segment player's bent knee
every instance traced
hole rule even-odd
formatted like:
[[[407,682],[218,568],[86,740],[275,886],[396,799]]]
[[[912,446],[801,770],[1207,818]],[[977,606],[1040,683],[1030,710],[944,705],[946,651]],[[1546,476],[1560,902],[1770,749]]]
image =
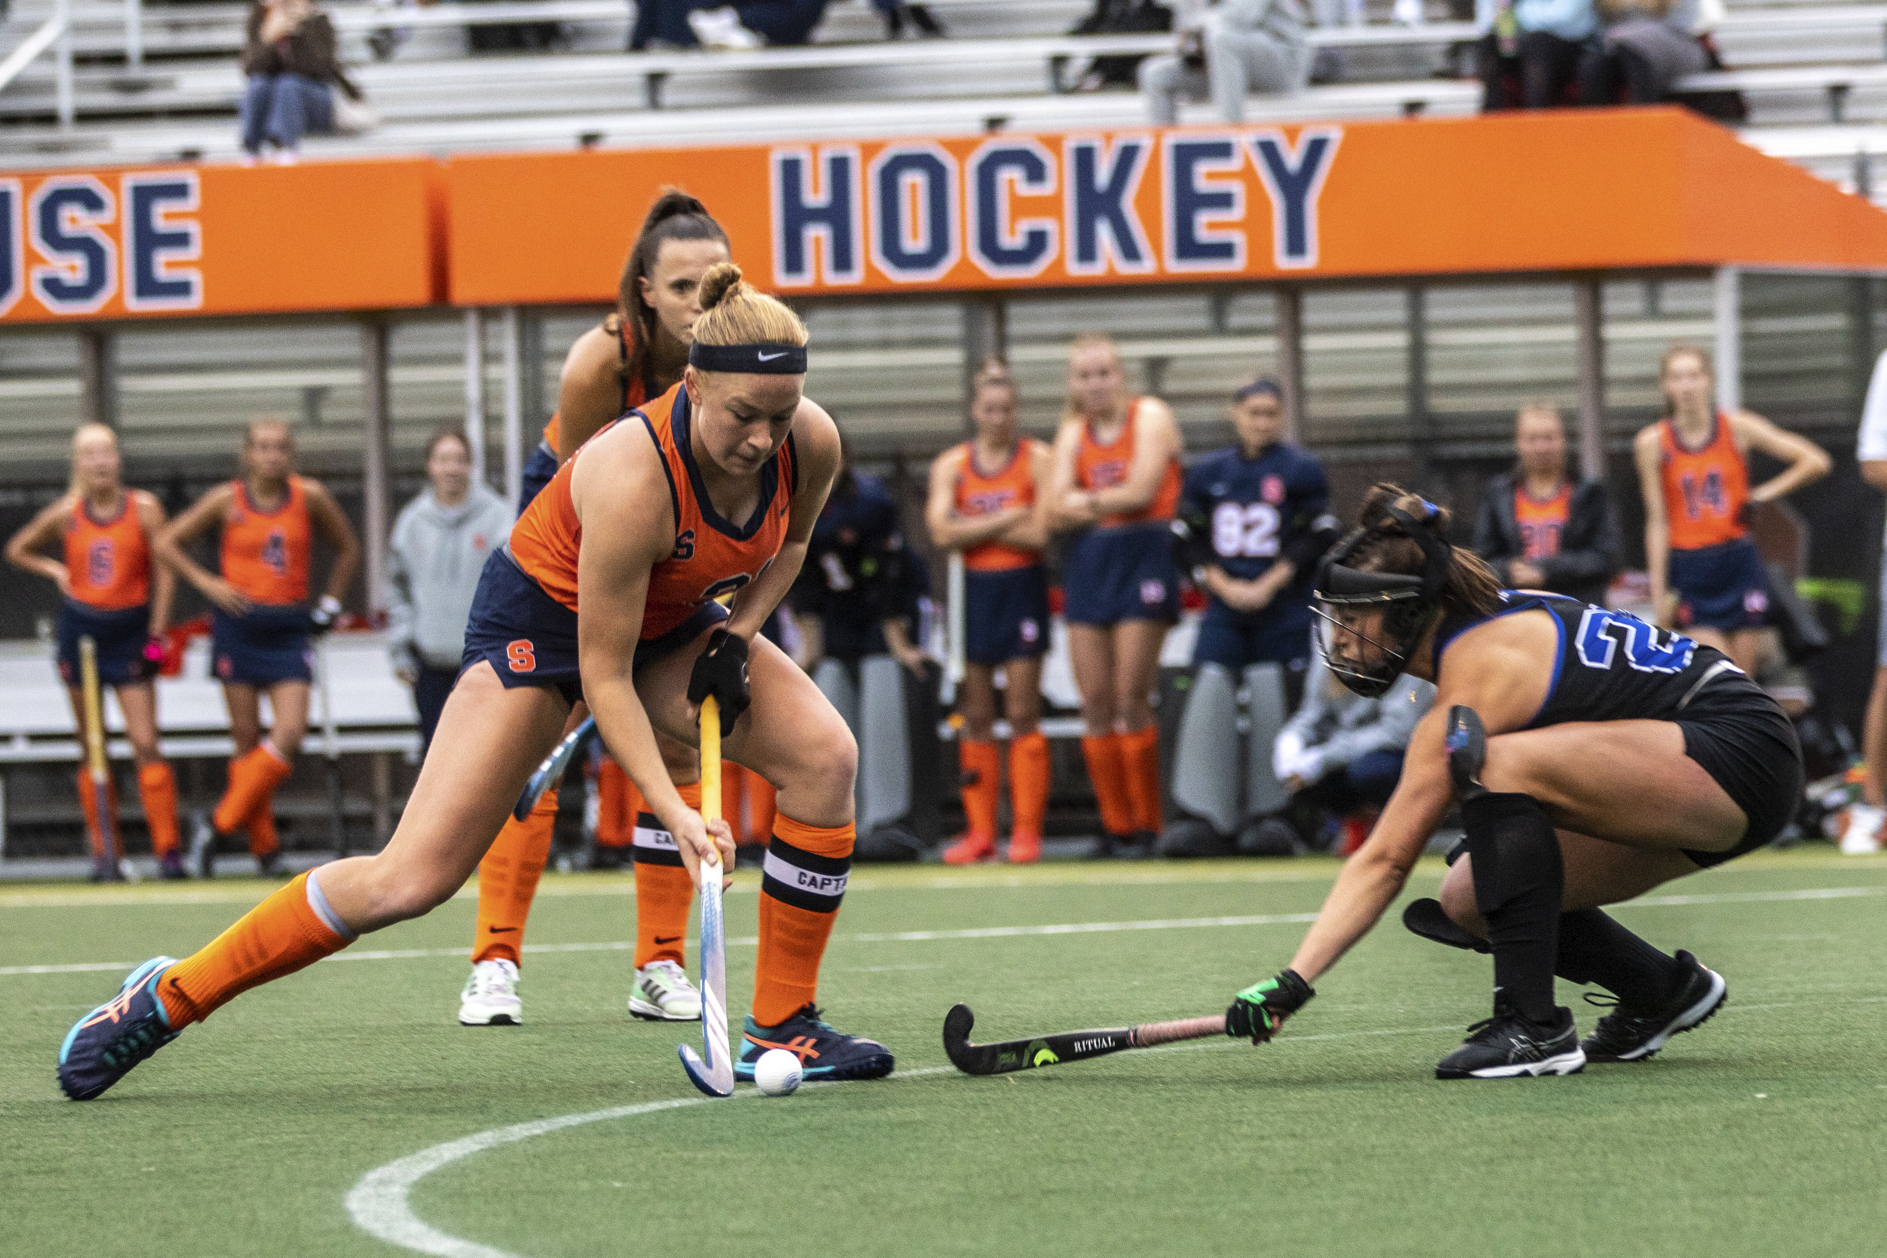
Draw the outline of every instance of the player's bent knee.
[[[1474,895],[1470,858],[1463,857],[1451,867],[1442,884],[1438,896],[1444,912],[1453,923],[1477,935],[1484,935],[1486,927]]]

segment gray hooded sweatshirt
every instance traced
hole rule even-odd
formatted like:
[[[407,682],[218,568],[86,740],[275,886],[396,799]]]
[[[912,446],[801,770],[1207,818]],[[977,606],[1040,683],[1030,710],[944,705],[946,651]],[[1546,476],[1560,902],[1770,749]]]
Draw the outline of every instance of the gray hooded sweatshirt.
[[[504,500],[482,484],[474,484],[459,507],[441,506],[429,488],[401,510],[392,532],[387,561],[386,598],[389,614],[388,646],[395,670],[416,670],[419,664],[456,670],[460,664],[466,623],[481,572],[491,552],[505,543],[513,516]]]

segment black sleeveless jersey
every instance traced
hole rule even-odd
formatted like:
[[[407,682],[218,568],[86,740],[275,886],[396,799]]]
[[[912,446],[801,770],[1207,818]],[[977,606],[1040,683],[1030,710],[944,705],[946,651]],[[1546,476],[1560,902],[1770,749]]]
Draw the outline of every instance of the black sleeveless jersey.
[[[1447,646],[1464,631],[1492,619],[1529,610],[1545,610],[1554,617],[1560,634],[1551,683],[1544,702],[1526,729],[1568,722],[1674,718],[1708,683],[1722,686],[1738,682],[1756,696],[1763,693],[1722,653],[1670,630],[1660,629],[1628,613],[1600,608],[1558,595],[1503,590],[1501,608],[1490,615],[1449,613],[1437,630],[1435,652],[1437,673]]]

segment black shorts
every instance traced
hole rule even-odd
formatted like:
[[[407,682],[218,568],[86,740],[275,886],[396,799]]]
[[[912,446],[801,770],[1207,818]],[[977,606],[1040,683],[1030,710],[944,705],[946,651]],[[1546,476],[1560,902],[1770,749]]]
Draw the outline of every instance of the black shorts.
[[[1699,867],[1712,867],[1770,843],[1793,818],[1803,794],[1805,779],[1802,755],[1794,727],[1779,705],[1763,690],[1741,674],[1727,674],[1711,682],[1672,718],[1683,730],[1686,754],[1703,767],[1747,816],[1747,828],[1740,842],[1723,852],[1684,851]]]
[[[143,654],[149,635],[150,608],[146,604],[118,610],[99,610],[70,599],[63,604],[57,624],[57,665],[62,679],[69,688],[81,685],[80,637],[88,636],[94,639],[99,682],[107,686],[138,685],[155,677],[158,665]]]

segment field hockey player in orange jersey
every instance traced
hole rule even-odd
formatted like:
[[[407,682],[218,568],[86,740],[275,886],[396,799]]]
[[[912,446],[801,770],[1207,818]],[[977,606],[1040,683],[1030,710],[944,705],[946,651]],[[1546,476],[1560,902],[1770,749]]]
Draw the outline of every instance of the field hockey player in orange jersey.
[[[212,671],[223,685],[234,747],[227,789],[210,817],[200,818],[192,841],[191,860],[199,877],[213,877],[217,842],[243,829],[261,875],[274,875],[280,860],[272,807],[273,792],[289,775],[307,728],[313,661],[310,635],[331,628],[359,562],[359,545],[349,522],[329,491],[317,481],[295,474],[293,437],[285,420],[264,417],[247,425],[242,448],[242,477],[212,489],[156,536],[157,555],[212,603]],[[318,532],[334,550],[325,590],[311,609],[308,604],[313,543]],[[220,575],[201,567],[185,549],[197,536],[220,530]],[[272,713],[268,738],[261,734],[260,699],[266,692]]]
[[[121,454],[111,428],[96,423],[81,426],[73,435],[70,491],[42,510],[6,543],[6,558],[12,565],[55,581],[63,597],[57,631],[57,666],[67,686],[83,744],[86,716],[80,686],[79,639],[89,635],[95,642],[100,683],[114,687],[137,769],[138,787],[160,879],[186,877],[179,838],[176,785],[171,768],[159,752],[154,680],[172,604],[174,573],[152,559],[152,539],[165,524],[165,514],[155,495],[123,485]],[[78,792],[91,836],[103,837],[90,777],[81,763]],[[110,853],[94,849],[94,880],[115,880],[122,877]],[[116,808],[115,784],[108,791],[109,806]],[[42,552],[58,546],[62,559]]]
[[[1054,446],[1050,512],[1055,528],[1082,530],[1069,548],[1062,576],[1071,661],[1082,704],[1084,757],[1103,820],[1102,852],[1148,851],[1162,827],[1158,734],[1150,702],[1164,636],[1179,614],[1179,576],[1169,552],[1168,524],[1175,512],[1182,482],[1180,434],[1171,410],[1158,398],[1129,396],[1119,348],[1105,335],[1085,335],[1076,341],[1070,353],[1068,400]]]
[[[1722,650],[1747,674],[1754,676],[1761,630],[1768,622],[1769,586],[1762,560],[1748,533],[1751,506],[1777,500],[1827,474],[1833,463],[1827,454],[1811,442],[1747,410],[1719,411],[1714,407],[1710,359],[1701,348],[1678,344],[1665,353],[1659,376],[1670,414],[1636,433],[1633,449],[1646,511],[1645,544],[1653,612],[1659,624],[1679,628],[1697,642]],[[1787,465],[1776,477],[1750,488],[1746,452],[1756,450]]]
[[[342,950],[361,934],[429,912],[465,883],[532,771],[559,738],[576,697],[587,697],[601,730],[672,837],[691,875],[719,877],[734,855],[727,824],[708,825],[676,792],[655,741],[657,732],[692,744],[700,699],[718,698],[727,751],[778,787],[778,811],[762,881],[754,1001],[736,1074],[751,1080],[753,1060],[775,1046],[797,1053],[809,1078],[858,1079],[890,1073],[890,1051],[827,1026],[815,1004],[819,965],[850,873],[856,745],[838,714],[785,654],[755,633],[793,582],[840,457],[837,429],[822,408],[803,397],[806,329],[787,307],[740,282],[738,268],[723,263],[704,276],[690,364],[682,385],[597,436],[557,474],[488,563],[467,629],[466,662],[396,832],[379,855],[337,861],[295,879],[189,959],[154,958],[131,973],[114,999],[77,1022],[59,1051],[60,1086],[73,1099],[92,1099],[181,1031],[241,992]],[[714,600],[735,593],[732,615]]]
[[[518,509],[521,514],[582,444],[621,415],[671,390],[682,378],[699,308],[698,283],[708,268],[729,259],[727,237],[698,200],[671,188],[652,204],[624,267],[617,310],[574,342],[562,368],[558,406],[524,468]],[[618,816],[631,820],[636,883],[636,972],[628,1004],[631,1015],[650,1020],[693,1021],[700,1017],[700,996],[686,976],[684,946],[693,889],[671,837],[651,820],[642,797],[607,750],[598,764],[599,830]],[[516,1025],[523,1021],[519,987],[523,938],[540,876],[549,856],[560,800],[554,783],[523,822],[508,818],[479,866],[479,904],[470,974],[461,990],[458,1021],[467,1026]],[[657,737],[672,778],[691,807],[699,807],[698,765],[692,747]],[[571,716],[572,729],[587,715],[580,703]]]
[[[1007,859],[1018,864],[1038,861],[1050,776],[1049,747],[1040,727],[1042,659],[1049,641],[1049,611],[1043,553],[1047,537],[1046,512],[1052,457],[1049,445],[1017,432],[1017,389],[1006,366],[992,359],[975,376],[971,412],[977,436],[939,456],[930,472],[926,520],[934,546],[962,552],[965,571],[965,672],[959,705],[964,722],[959,749],[968,832],[942,854],[948,864],[971,863],[995,857],[1000,763],[995,737],[995,669],[1004,669],[1004,704],[1011,731],[1009,770],[1013,827]]]

